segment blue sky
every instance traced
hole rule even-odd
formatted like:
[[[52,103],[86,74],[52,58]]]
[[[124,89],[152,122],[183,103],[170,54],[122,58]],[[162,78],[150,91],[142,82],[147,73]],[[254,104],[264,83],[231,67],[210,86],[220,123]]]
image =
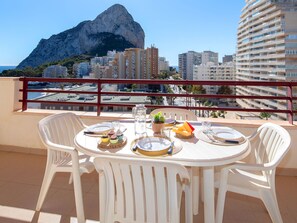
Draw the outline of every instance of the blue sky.
[[[193,50],[199,52],[206,50],[214,51],[219,53],[219,61],[226,54],[233,54],[236,50],[236,36],[238,23],[241,11],[245,3],[245,0],[230,0],[226,1],[216,0],[124,0],[52,0],[48,1],[32,0],[1,0],[0,15],[0,65],[17,65],[30,54],[37,45],[41,38],[48,39],[52,34],[57,34],[67,29],[74,27],[79,23],[86,20],[93,20],[98,15],[112,5],[118,3],[124,5],[129,12],[133,17],[142,27],[145,33],[145,47],[150,47],[153,43],[159,50],[159,56],[165,56],[172,66],[178,65],[178,54]]]

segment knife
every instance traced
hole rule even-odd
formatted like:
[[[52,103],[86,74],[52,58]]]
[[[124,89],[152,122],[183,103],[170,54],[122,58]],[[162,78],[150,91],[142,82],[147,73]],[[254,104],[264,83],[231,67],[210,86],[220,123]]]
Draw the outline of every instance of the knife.
[[[170,154],[171,155],[173,151],[174,143],[174,141],[172,141],[169,148],[167,152],[167,154]]]
[[[235,140],[225,140],[225,143],[230,143],[239,144],[239,141]]]
[[[135,143],[132,148],[133,151],[136,151],[137,149],[137,144]]]
[[[94,132],[88,131],[84,131],[84,134],[97,134]]]

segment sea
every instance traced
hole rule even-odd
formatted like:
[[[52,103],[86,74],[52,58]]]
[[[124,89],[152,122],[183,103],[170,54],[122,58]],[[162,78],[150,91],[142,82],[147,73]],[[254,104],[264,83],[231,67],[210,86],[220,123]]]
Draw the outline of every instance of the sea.
[[[3,70],[6,70],[13,69],[17,66],[0,66],[0,72],[1,74]]]
[[[37,98],[44,95],[43,93],[37,92],[29,92],[28,95],[28,99],[32,99]],[[6,70],[13,69],[17,66],[0,66],[0,72],[1,74],[3,70]]]
[[[44,94],[39,92],[28,92],[28,99],[34,99],[39,97],[44,96]]]

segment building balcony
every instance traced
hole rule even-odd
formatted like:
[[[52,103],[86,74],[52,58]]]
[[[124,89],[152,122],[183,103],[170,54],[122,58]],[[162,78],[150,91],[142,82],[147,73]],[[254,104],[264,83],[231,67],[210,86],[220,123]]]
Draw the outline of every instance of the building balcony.
[[[66,111],[32,109],[22,110],[22,104],[19,100],[23,97],[20,91],[23,83],[17,78],[0,78],[0,183],[0,222],[18,223],[23,222],[39,222],[62,223],[76,222],[76,218],[73,185],[68,185],[69,175],[65,174],[57,174],[49,193],[40,212],[36,212],[35,209],[43,177],[46,161],[46,150],[42,145],[38,135],[37,124],[43,118],[51,114]],[[291,124],[287,121],[276,121],[268,120],[282,126],[288,130],[292,138],[291,149],[279,166],[277,170],[276,184],[278,201],[284,222],[289,223],[295,223],[297,218],[297,205],[296,201],[297,195],[297,137],[297,128],[295,124]],[[263,204],[259,200],[235,194],[228,193],[225,211],[224,222],[232,223],[243,222],[253,222],[270,223],[271,221]],[[88,223],[98,222],[99,217],[98,196],[98,176],[95,172],[88,175],[83,175],[82,180],[85,212]],[[75,111],[88,126],[102,121],[132,118],[130,112],[101,112],[98,117],[96,112]],[[246,135],[252,134],[265,120],[218,119],[209,119],[214,123],[220,124],[232,127]],[[203,222],[203,204],[201,203],[198,215],[194,217],[194,222]],[[199,118],[200,122],[205,118]]]

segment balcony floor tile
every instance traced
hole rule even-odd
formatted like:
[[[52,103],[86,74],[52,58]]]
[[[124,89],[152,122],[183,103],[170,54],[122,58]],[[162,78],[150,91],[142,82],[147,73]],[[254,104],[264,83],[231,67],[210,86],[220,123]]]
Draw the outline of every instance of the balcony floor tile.
[[[35,223],[40,222],[65,223],[76,222],[76,213],[74,200],[73,185],[68,185],[69,174],[58,173],[54,180],[40,212],[36,212],[35,208],[37,201],[44,172],[46,161],[46,157],[41,155],[26,154],[0,151],[0,223],[15,223],[30,222]],[[269,216],[262,202],[257,199],[232,193],[227,193],[224,220],[225,223],[271,223]],[[276,180],[278,200],[284,223],[297,223],[297,177],[277,176]],[[87,219],[87,223],[92,223],[98,221],[99,216],[98,209],[98,174],[96,172],[82,176],[82,183],[84,198],[85,214]],[[203,222],[203,205],[201,202],[199,211],[200,215],[194,216],[194,222]]]

